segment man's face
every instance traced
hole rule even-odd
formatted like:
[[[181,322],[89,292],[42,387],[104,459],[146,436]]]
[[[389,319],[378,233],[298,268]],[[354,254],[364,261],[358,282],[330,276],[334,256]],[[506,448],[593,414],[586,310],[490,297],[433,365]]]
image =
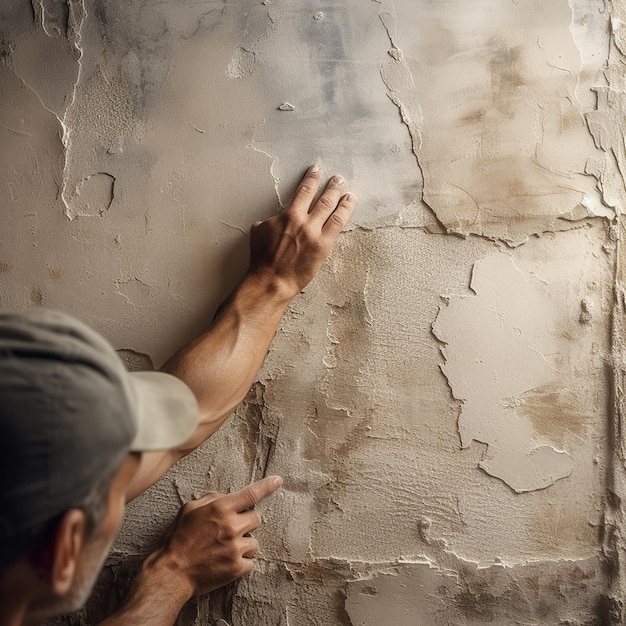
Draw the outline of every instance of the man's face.
[[[139,453],[129,453],[114,476],[109,491],[106,514],[99,526],[86,537],[72,587],[67,594],[52,603],[37,607],[33,612],[32,617],[38,619],[75,611],[83,605],[88,597],[106,558],[122,518],[126,499],[126,490],[138,470],[141,458]]]

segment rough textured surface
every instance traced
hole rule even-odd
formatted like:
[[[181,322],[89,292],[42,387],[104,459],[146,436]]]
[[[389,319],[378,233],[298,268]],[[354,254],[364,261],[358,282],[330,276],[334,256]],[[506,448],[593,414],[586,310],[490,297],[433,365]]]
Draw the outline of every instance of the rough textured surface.
[[[97,591],[84,611],[55,624],[92,624],[122,601],[141,557],[153,547],[182,502],[211,490],[233,490],[268,472],[284,475],[285,488],[262,504],[261,550],[254,575],[185,607],[179,625],[281,626],[476,625],[617,625],[626,622],[624,539],[626,483],[624,410],[626,315],[622,242],[625,192],[626,9],[623,3],[600,0],[458,0],[236,1],[37,0],[0,5],[0,197],[4,224],[0,232],[0,307],[54,306],[75,313],[107,335],[131,369],[152,369],[201,328],[247,265],[247,227],[286,203],[306,164],[343,172],[360,201],[358,212],[316,280],[290,306],[257,381],[225,427],[131,506]]]

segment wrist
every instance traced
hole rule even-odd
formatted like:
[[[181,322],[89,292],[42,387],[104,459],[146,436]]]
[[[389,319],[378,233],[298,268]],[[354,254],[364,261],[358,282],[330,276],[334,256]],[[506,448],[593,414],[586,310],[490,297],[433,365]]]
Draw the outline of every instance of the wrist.
[[[122,626],[130,624],[138,626],[170,626],[175,623],[178,615],[188,600],[194,595],[195,589],[191,582],[162,549],[147,557],[143,563],[136,580],[133,590],[122,608],[116,613],[101,623],[101,626]]]
[[[179,609],[196,594],[195,585],[186,573],[180,563],[162,548],[147,556],[140,571],[138,579],[138,588],[144,587],[149,588],[158,587],[164,596],[168,597],[171,602],[178,605]]]
[[[282,278],[272,273],[254,269],[249,269],[245,275],[240,285],[240,290],[243,296],[249,296],[257,305],[261,302],[280,309],[283,311],[292,299],[300,290]]]

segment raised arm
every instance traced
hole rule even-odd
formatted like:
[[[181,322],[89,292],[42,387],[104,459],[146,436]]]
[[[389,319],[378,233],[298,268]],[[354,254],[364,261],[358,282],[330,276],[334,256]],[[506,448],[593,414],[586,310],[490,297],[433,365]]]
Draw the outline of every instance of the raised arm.
[[[344,193],[344,180],[337,176],[332,178],[317,201],[321,172],[313,166],[304,177],[291,204],[287,209],[265,221],[256,223],[251,230],[251,264],[241,282],[221,307],[211,325],[198,337],[174,355],[162,368],[183,380],[195,393],[200,407],[200,422],[194,435],[180,448],[162,453],[144,453],[141,467],[129,491],[130,500],[157,480],[178,460],[195,449],[219,428],[231,412],[243,399],[258,373],[288,302],[310,282],[329,253],[338,235],[349,219],[355,206],[354,196]]]

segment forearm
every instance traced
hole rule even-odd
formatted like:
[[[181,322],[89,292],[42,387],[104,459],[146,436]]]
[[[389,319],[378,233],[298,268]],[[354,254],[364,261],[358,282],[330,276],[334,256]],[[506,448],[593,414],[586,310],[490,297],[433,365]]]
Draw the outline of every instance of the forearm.
[[[165,365],[163,369],[184,381],[192,390],[198,399],[201,417],[197,431],[181,450],[181,454],[193,450],[218,429],[235,407],[242,401],[257,375],[278,327],[289,298],[270,282],[249,273],[220,309],[217,316],[208,329],[195,340],[172,357]]]
[[[283,312],[293,293],[281,290],[274,281],[248,273],[219,310],[215,318],[206,331],[178,352],[164,365],[163,370],[183,380],[195,394],[199,404],[200,420],[192,437],[176,449],[163,452],[143,452],[140,469],[127,490],[127,501],[131,500],[155,482],[178,460],[194,450],[217,430],[236,406],[242,401],[256,377],[280,322]]]
[[[329,253],[333,243],[354,209],[355,199],[351,194],[343,194],[344,180],[340,177],[333,177],[320,197],[315,201],[321,173],[314,167],[307,172],[290,206],[271,218],[252,226],[250,242],[251,258],[249,271],[206,331],[170,359],[163,369],[184,381],[196,395],[200,409],[200,422],[194,435],[176,450],[143,453],[141,468],[126,493],[129,501],[156,481],[180,458],[195,449],[217,430],[236,406],[242,401],[256,377],[290,299],[310,282]]]
[[[102,622],[98,626],[173,626],[179,613],[185,604],[193,595],[194,591],[190,583],[163,559],[151,554],[144,563],[136,581],[133,591],[120,611]]]

